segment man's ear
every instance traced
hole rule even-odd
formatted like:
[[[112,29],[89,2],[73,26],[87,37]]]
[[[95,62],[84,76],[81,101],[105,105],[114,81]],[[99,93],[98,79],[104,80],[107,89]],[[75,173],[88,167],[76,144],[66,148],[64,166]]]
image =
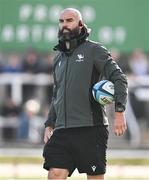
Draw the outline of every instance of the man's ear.
[[[82,27],[83,27],[83,23],[80,19],[79,21],[79,26]]]

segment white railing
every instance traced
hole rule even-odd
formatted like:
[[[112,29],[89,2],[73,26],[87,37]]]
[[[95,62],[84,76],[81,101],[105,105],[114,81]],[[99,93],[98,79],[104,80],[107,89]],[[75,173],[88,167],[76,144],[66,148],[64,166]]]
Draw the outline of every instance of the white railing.
[[[30,84],[34,85],[41,86],[49,85],[53,83],[53,77],[52,75],[42,74],[31,74],[17,73],[19,74],[3,73],[5,74],[0,74],[0,86],[10,85],[11,87],[11,97],[13,101],[17,104],[20,104],[22,101],[22,86],[26,84]],[[149,101],[149,76],[140,76],[136,77],[132,76],[128,78],[129,86],[129,91],[134,90],[134,88],[138,88],[135,93],[136,93],[136,95],[140,100]]]
[[[130,93],[132,91],[134,93],[138,100],[145,101],[149,101],[149,75],[145,75],[147,76],[130,76],[128,79],[129,89]]]
[[[22,91],[22,86],[26,84],[38,85],[39,86],[49,85],[53,83],[53,77],[52,75],[42,74],[35,74],[37,75],[30,74],[26,74],[22,73],[14,74],[9,73],[7,74],[1,74],[0,77],[0,86],[10,85],[11,87],[11,97],[13,101],[17,104],[20,104],[22,101],[22,96],[23,98]]]
[[[23,91],[22,87],[26,84],[30,84],[38,86],[43,86],[53,84],[53,77],[52,75],[42,74],[35,74],[37,75],[29,74],[24,74],[20,73],[18,74],[0,74],[0,87],[5,87],[6,85],[10,85],[11,87],[11,97],[13,101],[17,104],[21,104],[22,103],[23,95]],[[135,94],[138,100],[148,101],[149,103],[149,76],[141,76],[137,77],[131,76],[132,77],[128,77],[129,91],[133,91]],[[141,134],[140,128],[138,124],[137,120],[133,112],[129,99],[128,100],[126,111],[126,113],[128,128],[130,132],[131,140],[132,144],[134,143],[136,146],[140,144]],[[0,119],[0,128],[3,128],[4,126],[8,126],[8,124],[5,124],[5,122],[1,116]],[[11,124],[9,120],[9,126],[11,126]],[[0,94],[2,97],[2,94],[0,90]],[[5,90],[3,93],[5,94]]]

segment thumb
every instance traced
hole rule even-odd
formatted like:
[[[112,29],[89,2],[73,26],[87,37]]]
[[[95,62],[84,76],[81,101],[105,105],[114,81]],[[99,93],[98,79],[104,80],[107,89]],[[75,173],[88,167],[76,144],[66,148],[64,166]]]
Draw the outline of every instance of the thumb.
[[[49,138],[45,133],[44,138],[44,143],[48,143],[46,142],[50,139]]]

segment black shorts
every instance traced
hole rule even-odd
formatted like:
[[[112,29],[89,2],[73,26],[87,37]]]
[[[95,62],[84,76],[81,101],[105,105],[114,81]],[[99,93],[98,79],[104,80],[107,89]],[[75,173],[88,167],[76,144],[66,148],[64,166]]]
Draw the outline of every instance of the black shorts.
[[[68,169],[69,171],[69,176],[72,176],[71,175],[76,168],[78,169],[79,173],[85,173],[89,175],[97,175],[104,174],[106,170],[106,154],[108,135],[108,128],[104,126],[97,126],[93,127],[83,127],[75,128],[63,129],[55,130],[53,134],[49,140],[45,145],[44,147],[43,156],[45,160],[43,167],[48,170],[51,168],[57,168]]]

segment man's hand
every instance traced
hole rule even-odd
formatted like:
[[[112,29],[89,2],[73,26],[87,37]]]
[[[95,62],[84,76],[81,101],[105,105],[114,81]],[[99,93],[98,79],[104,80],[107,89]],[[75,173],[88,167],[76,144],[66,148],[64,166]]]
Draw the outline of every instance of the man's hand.
[[[125,116],[124,112],[115,112],[114,128],[114,131],[115,135],[119,136],[124,134],[127,128]]]
[[[47,127],[45,128],[44,137],[44,141],[46,144],[48,140],[49,140],[53,133],[53,128],[49,127]]]

